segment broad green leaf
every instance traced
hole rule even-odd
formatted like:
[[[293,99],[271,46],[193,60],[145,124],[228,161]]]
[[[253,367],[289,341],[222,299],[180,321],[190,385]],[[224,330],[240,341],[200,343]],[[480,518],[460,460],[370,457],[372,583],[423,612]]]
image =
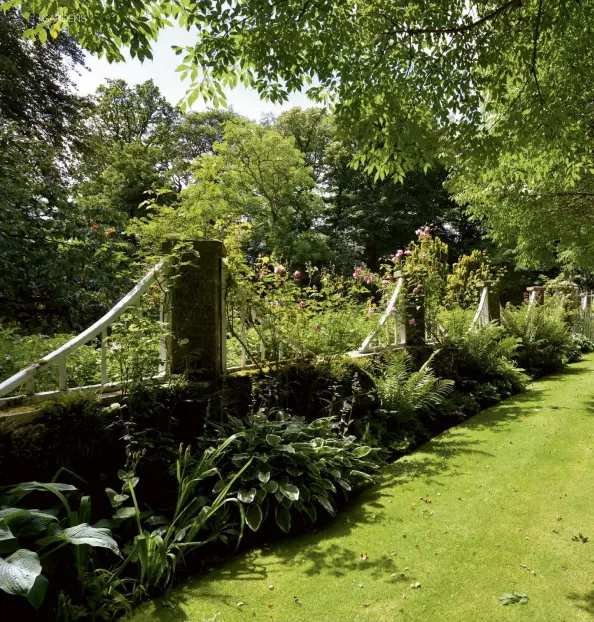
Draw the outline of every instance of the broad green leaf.
[[[269,470],[265,472],[261,471],[257,474],[259,479],[263,484],[267,483],[270,479],[271,474]]]
[[[247,508],[245,517],[247,525],[252,531],[256,532],[259,528],[262,522],[263,515],[260,506],[256,503],[251,503]]]
[[[322,506],[331,516],[335,516],[336,512],[328,499],[329,498],[324,497],[320,495],[316,495],[315,498]]]
[[[117,492],[110,488],[106,488],[106,492],[110,501],[111,506],[114,508],[118,507],[125,501],[129,498],[129,495],[121,494],[117,493]]]
[[[99,528],[93,527],[85,523],[62,530],[56,526],[49,528],[50,536],[37,541],[42,545],[44,545],[59,541],[63,541],[76,546],[87,545],[94,547],[105,548],[109,549],[119,555],[119,549],[117,544],[111,535],[111,531],[106,528]]]
[[[351,491],[352,489],[349,483],[341,479],[338,479],[337,481],[340,486],[345,490],[347,491]]]
[[[237,493],[237,496],[240,501],[244,503],[253,503],[256,493],[256,489],[252,488],[248,490],[242,490]]]
[[[278,446],[281,443],[282,439],[280,436],[273,434],[268,434],[266,437],[266,442],[267,440],[268,444],[274,447]]]
[[[37,577],[41,575],[42,567],[37,553],[31,551],[26,549],[20,549],[5,560],[0,558],[0,589],[9,594],[16,595],[21,595],[27,597],[34,587]]]
[[[280,486],[280,490],[283,495],[292,501],[297,501],[299,498],[299,488],[293,485],[289,484],[283,484]]]
[[[273,494],[277,492],[278,488],[278,483],[273,480],[270,480],[270,481],[260,484],[260,487],[268,493]]]
[[[277,524],[281,530],[285,533],[289,533],[291,526],[291,518],[289,510],[281,505],[277,505],[275,511],[275,515]]]
[[[312,522],[313,523],[315,523],[317,519],[317,511],[315,507],[312,503],[305,503],[303,507],[308,516]]]
[[[122,520],[133,517],[137,514],[134,506],[125,506],[124,507],[120,507],[114,515],[114,518]]]
[[[36,510],[31,510],[19,508],[5,508],[0,511],[0,518],[4,519],[7,525],[16,536],[28,536],[40,534],[44,532],[50,524],[57,523],[58,519],[54,515]]]
[[[7,525],[4,519],[0,519],[0,553],[7,553],[15,550],[18,546],[18,540],[11,531]]]
[[[356,458],[362,458],[368,455],[371,451],[371,447],[367,446],[360,446],[362,447],[357,447],[353,452],[353,456]]]

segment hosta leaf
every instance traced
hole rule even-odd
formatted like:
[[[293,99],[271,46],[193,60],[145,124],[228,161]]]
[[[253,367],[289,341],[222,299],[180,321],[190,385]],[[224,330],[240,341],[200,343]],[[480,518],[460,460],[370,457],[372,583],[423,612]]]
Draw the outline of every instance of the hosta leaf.
[[[259,528],[262,522],[263,517],[261,507],[257,504],[252,502],[247,508],[245,517],[247,525],[252,531],[256,532]]]
[[[336,492],[336,489],[334,485],[330,480],[323,478],[320,481],[321,485],[326,489],[331,491]]]
[[[257,474],[259,479],[263,484],[267,483],[270,479],[271,474],[269,470],[265,472],[261,471]]]
[[[268,434],[266,437],[266,442],[273,447],[277,446],[281,443],[282,439],[280,436],[273,434]]]
[[[302,475],[303,471],[301,470],[291,466],[287,466],[286,469],[287,473],[295,477],[298,477]]]
[[[308,502],[310,499],[310,492],[308,488],[304,486],[300,486],[299,489],[300,493],[300,497],[303,501]]]
[[[319,484],[315,482],[314,482],[310,484],[310,488],[312,492],[316,493],[319,495],[326,497],[328,496],[328,492],[327,491],[324,487]]]
[[[284,484],[280,486],[280,490],[282,494],[292,501],[297,501],[299,498],[299,490],[296,486],[289,484]]]
[[[119,549],[117,544],[112,537],[109,529],[93,527],[85,523],[62,530],[58,527],[51,528],[51,536],[37,541],[42,545],[61,540],[76,546],[83,545],[88,545],[93,547],[106,548],[119,555]]]
[[[347,491],[351,491],[352,489],[349,483],[341,479],[338,479],[337,481],[340,486],[345,490]]]
[[[244,503],[253,503],[256,493],[256,488],[252,488],[248,490],[242,490],[237,493],[238,499]]]
[[[267,492],[268,493],[273,494],[277,492],[278,488],[278,484],[275,480],[271,480],[266,483],[261,484],[261,488]]]
[[[212,468],[205,471],[196,477],[197,481],[201,481],[216,474],[220,475],[219,469],[217,468]]]
[[[31,510],[19,508],[4,508],[0,513],[0,518],[4,519],[7,525],[16,536],[28,536],[40,534],[44,532],[50,524],[57,523],[59,519],[51,514],[36,510]]]
[[[304,509],[308,516],[312,522],[313,523],[315,523],[317,519],[317,511],[315,507],[312,503],[307,503],[305,504],[304,505]]]
[[[18,546],[18,540],[11,531],[7,525],[4,519],[0,519],[0,553],[6,553],[15,550]]]
[[[266,497],[266,493],[262,488],[258,488],[256,491],[255,502],[259,504],[263,503]]]
[[[295,450],[292,444],[290,442],[289,444],[283,445],[278,446],[278,449],[287,453],[294,454]]]
[[[356,458],[362,458],[368,455],[371,451],[371,447],[367,446],[360,446],[362,447],[357,447],[353,452],[353,456]]]
[[[337,514],[336,513],[333,507],[330,502],[327,498],[320,495],[316,495],[315,498],[324,508],[331,516],[335,516]]]
[[[332,476],[338,480],[342,478],[342,476],[341,472],[337,469],[331,469],[329,472]]]
[[[352,477],[364,479],[368,481],[373,481],[373,477],[370,475],[366,473],[362,472],[358,470],[351,470],[349,474]]]
[[[8,494],[13,494],[21,498],[33,491],[57,492],[61,493],[64,492],[73,492],[77,490],[77,488],[71,485],[59,483],[42,483],[34,481],[30,482],[22,483],[10,489]]]
[[[168,525],[170,524],[170,522],[166,517],[162,516],[151,516],[147,519],[146,520],[146,524],[151,526]]]
[[[275,515],[277,524],[281,530],[285,533],[289,533],[291,526],[291,518],[290,513],[288,509],[282,506],[278,505],[275,510]]]
[[[21,595],[27,597],[34,587],[37,577],[41,575],[42,568],[38,555],[30,550],[20,549],[5,560],[0,558],[0,589],[9,594],[14,595]]]
[[[225,487],[226,486],[226,482],[222,479],[215,484],[215,485],[212,490],[213,493],[217,494],[221,492]]]

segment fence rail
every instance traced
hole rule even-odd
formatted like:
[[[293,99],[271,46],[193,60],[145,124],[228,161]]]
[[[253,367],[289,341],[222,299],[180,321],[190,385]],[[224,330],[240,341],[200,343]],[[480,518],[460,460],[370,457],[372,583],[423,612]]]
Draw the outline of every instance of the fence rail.
[[[25,393],[29,396],[35,394],[35,377],[42,371],[52,365],[58,365],[59,372],[58,391],[66,391],[68,387],[67,369],[66,365],[68,357],[95,338],[101,336],[101,381],[99,387],[109,384],[107,364],[107,350],[108,330],[128,308],[135,306],[163,272],[166,265],[162,262],[155,266],[111,309],[107,313],[91,326],[51,353],[0,383],[0,399],[23,386],[27,387]],[[163,347],[161,352],[162,366],[165,362],[166,353]]]

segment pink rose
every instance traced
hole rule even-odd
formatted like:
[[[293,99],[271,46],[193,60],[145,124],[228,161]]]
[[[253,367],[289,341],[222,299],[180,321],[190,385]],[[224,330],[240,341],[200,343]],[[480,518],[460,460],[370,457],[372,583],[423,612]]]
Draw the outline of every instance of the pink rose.
[[[411,318],[408,323],[409,323],[410,326],[414,326],[416,323],[415,319],[413,318]]]
[[[358,279],[361,275],[361,268],[356,268],[353,274],[353,278],[356,279]]]
[[[295,271],[294,273],[294,277],[297,279],[301,278],[302,275],[301,274],[299,271]]]
[[[382,287],[385,287],[389,285],[389,280],[385,279],[381,282]]]
[[[302,308],[305,308],[306,304],[304,301],[300,301],[299,305],[301,309]]]

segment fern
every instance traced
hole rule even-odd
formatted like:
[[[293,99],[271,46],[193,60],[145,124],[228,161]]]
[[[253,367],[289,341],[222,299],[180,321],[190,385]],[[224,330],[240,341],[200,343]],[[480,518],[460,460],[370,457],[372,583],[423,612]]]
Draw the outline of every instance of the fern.
[[[416,412],[430,410],[440,405],[453,389],[454,381],[436,378],[431,366],[435,353],[429,359],[418,371],[413,371],[413,362],[408,352],[399,352],[389,362],[382,376],[375,379],[375,385],[380,404],[379,413],[389,416],[397,416],[404,419],[409,418]]]

